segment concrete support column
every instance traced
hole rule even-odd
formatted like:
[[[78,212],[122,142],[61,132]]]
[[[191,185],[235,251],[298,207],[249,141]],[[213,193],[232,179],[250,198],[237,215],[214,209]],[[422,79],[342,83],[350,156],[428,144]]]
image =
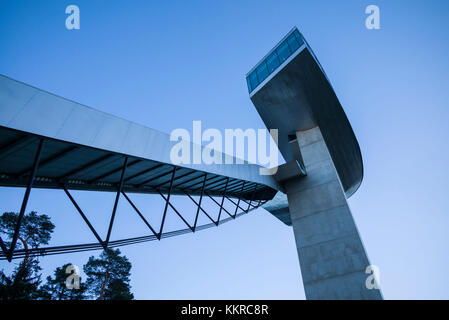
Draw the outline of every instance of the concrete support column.
[[[296,133],[298,143],[307,176],[287,180],[284,185],[287,193],[290,214],[298,252],[306,299],[383,299],[379,289],[366,289],[366,280],[369,275],[365,273],[366,267],[370,265],[347,202],[345,194],[333,162],[319,128],[315,127],[309,130]]]

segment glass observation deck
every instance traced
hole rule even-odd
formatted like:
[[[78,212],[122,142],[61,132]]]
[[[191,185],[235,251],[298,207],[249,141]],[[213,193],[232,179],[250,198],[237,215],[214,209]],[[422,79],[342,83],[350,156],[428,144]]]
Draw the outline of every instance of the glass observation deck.
[[[255,66],[248,74],[246,77],[248,88],[250,93],[262,82],[270,75],[286,60],[297,50],[305,43],[302,37],[297,28],[295,28],[287,34],[282,41],[265,56],[260,63]]]

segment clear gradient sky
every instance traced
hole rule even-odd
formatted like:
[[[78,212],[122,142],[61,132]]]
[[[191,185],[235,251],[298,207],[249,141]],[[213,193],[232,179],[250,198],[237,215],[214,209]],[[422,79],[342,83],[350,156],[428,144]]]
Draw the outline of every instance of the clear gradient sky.
[[[205,128],[265,128],[248,96],[245,74],[296,24],[317,55],[345,110],[361,146],[365,173],[361,188],[348,200],[372,264],[379,266],[381,285],[385,299],[449,299],[448,253],[449,233],[449,104],[449,2],[441,0],[373,1],[356,0],[334,1],[136,1],[63,0],[44,1],[0,0],[0,73],[78,102],[168,133],[177,128],[191,128],[193,120],[201,120]],[[217,228],[154,242],[125,247],[120,250],[132,261],[132,289],[137,299],[244,299],[304,299],[304,294],[292,229],[284,225],[262,208],[246,216]],[[96,241],[62,191],[33,189],[27,209],[51,215],[56,228],[51,245]],[[92,222],[104,234],[115,195],[107,193],[73,192]],[[126,202],[121,200],[112,239],[149,234]],[[82,266],[93,252],[41,258],[45,276],[68,261]],[[19,211],[23,190],[0,187],[0,211]],[[65,7],[71,4],[79,5],[81,13],[81,30],[68,31],[65,27]],[[371,3],[380,7],[381,30],[365,29],[365,9]],[[161,209],[149,197],[136,195],[132,197],[145,212]],[[0,268],[11,271],[11,264],[0,262]],[[171,215],[170,225],[174,227],[177,223]]]

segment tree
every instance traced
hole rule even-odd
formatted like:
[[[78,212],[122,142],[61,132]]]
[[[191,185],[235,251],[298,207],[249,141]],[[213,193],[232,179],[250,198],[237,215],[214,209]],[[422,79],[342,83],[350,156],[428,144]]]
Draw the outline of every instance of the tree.
[[[33,211],[23,216],[18,235],[18,238],[26,251],[31,247],[35,248],[48,243],[51,238],[51,234],[55,228],[54,224],[50,221],[50,217],[44,214],[40,215]],[[12,239],[18,219],[18,213],[12,212],[5,212],[0,217],[0,231],[8,236],[9,239]],[[10,242],[5,243],[10,247]],[[16,247],[20,247],[19,242]]]
[[[3,271],[0,271],[0,299],[4,300],[31,299],[35,298],[41,281],[39,272],[41,269],[39,265],[38,259],[34,257],[30,258],[28,252],[29,248],[37,248],[41,245],[48,244],[55,226],[45,214],[40,215],[33,211],[23,216],[18,235],[19,243],[15,246],[20,249],[21,245],[25,251],[25,257],[14,270],[11,276],[7,276]],[[5,212],[0,217],[0,232],[6,235],[9,241],[5,241],[7,246],[10,247],[18,219],[18,213],[10,212]]]
[[[130,287],[129,283],[127,283],[119,279],[113,279],[105,289],[103,297],[106,300],[133,300],[134,298],[133,294],[130,291]]]
[[[57,268],[54,272],[54,279],[50,275],[46,279],[46,283],[39,289],[38,298],[44,300],[81,300],[85,299],[86,291],[87,289],[84,283],[83,284],[80,277],[79,279],[79,288],[73,288],[71,289],[67,288],[66,283],[67,278],[71,275],[71,272],[66,272],[68,271],[67,267],[73,264],[67,263],[62,266]]]
[[[0,271],[0,300],[28,300],[35,299],[38,289],[38,287],[41,281],[39,272],[41,269],[36,258],[24,259],[14,270],[11,276],[7,276],[3,271]]]
[[[105,249],[98,258],[90,257],[83,269],[85,274],[87,275],[87,283],[88,291],[91,297],[101,300],[132,300],[134,297],[130,290],[130,275],[131,265],[126,256],[120,256],[120,249]]]

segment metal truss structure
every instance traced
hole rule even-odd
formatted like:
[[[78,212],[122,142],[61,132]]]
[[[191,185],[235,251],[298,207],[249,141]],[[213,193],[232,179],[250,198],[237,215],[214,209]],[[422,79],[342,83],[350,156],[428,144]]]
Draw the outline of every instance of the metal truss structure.
[[[225,177],[211,179],[208,173],[200,173],[198,177],[176,182],[193,173],[178,174],[182,168],[174,166],[163,174],[158,174],[150,179],[146,179],[146,183],[169,176],[167,180],[151,187],[151,193],[159,194],[165,203],[161,223],[158,229],[151,225],[127,194],[124,189],[125,182],[137,177],[138,175],[127,176],[127,168],[137,161],[130,161],[128,156],[122,156],[122,165],[113,171],[120,176],[118,183],[114,184],[115,189],[115,198],[106,238],[102,239],[68,189],[68,183],[62,179],[56,180],[51,183],[58,183],[59,188],[63,190],[95,237],[99,242],[92,243],[24,249],[16,249],[17,241],[22,220],[25,213],[31,190],[36,180],[39,167],[62,158],[61,152],[41,161],[44,147],[47,142],[44,138],[39,138],[32,166],[24,171],[28,178],[24,195],[14,233],[9,248],[0,236],[0,244],[1,248],[0,259],[10,261],[27,256],[42,256],[110,248],[166,238],[197,231],[220,225],[258,208],[267,201],[259,196],[259,200],[254,200],[259,190],[264,187],[256,183],[249,183],[243,180],[231,181],[233,178]],[[121,195],[125,198],[146,226],[151,231],[151,235],[110,241],[118,204]],[[196,205],[196,213],[193,225],[189,224],[180,211],[169,201],[175,187],[190,199]],[[174,231],[164,232],[164,226],[169,206],[187,227]],[[218,216],[215,221],[201,205],[203,197],[208,197],[217,205]],[[200,211],[212,222],[197,226]],[[230,212],[223,206],[226,199],[235,206],[235,210]],[[221,201],[217,201],[213,196],[221,195]],[[199,201],[195,200],[192,195],[199,195]],[[86,170],[89,166],[83,165],[81,169]],[[18,173],[15,177],[21,177],[24,173]],[[19,143],[24,139],[20,138],[15,143]],[[70,147],[71,152],[77,147]],[[152,170],[145,170],[146,175]],[[222,218],[224,212],[228,217]],[[211,189],[213,185],[219,189]],[[11,144],[8,144],[8,149],[11,149]],[[112,173],[102,175],[106,177]]]
[[[0,260],[8,260],[28,256],[47,255],[107,248],[166,238],[219,225],[246,213],[272,199],[280,187],[272,176],[259,174],[261,167],[232,157],[232,164],[176,164],[171,159],[171,153],[176,143],[171,136],[151,128],[105,113],[4,76],[0,74],[0,187],[13,187],[26,188],[14,232],[7,243],[0,237]],[[61,190],[65,193],[98,242],[81,244],[25,249],[16,246],[32,188]],[[102,238],[95,229],[83,210],[72,195],[73,190],[110,192],[116,194],[109,220],[106,236]],[[127,201],[149,230],[151,235],[111,241],[118,204],[121,197]],[[161,214],[161,223],[157,226],[151,225],[130,197],[131,193],[152,194],[164,201],[164,208]],[[195,206],[195,222],[188,223],[185,214],[173,205],[174,195],[189,198]],[[167,232],[166,216],[169,209],[178,216],[186,228]],[[204,198],[212,199],[218,211],[218,215],[212,215],[205,211]],[[186,141],[187,146],[191,149],[196,148],[202,152],[209,152],[213,150]],[[198,224],[199,215],[210,220],[208,224]],[[228,208],[224,207],[225,200]]]

